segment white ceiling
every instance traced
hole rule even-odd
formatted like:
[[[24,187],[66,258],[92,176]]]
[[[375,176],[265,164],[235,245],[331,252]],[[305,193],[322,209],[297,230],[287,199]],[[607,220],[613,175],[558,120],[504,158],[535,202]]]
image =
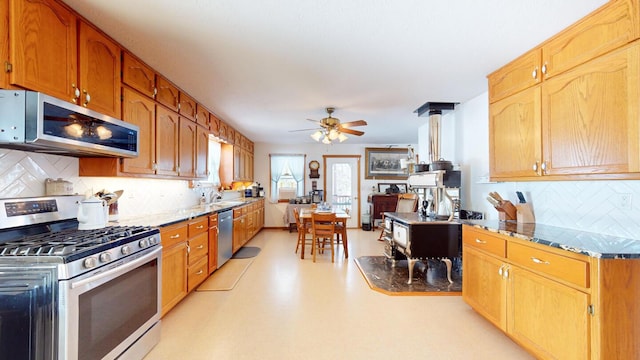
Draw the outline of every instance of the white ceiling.
[[[72,7],[254,142],[314,143],[309,136],[313,131],[293,132],[288,131],[315,127],[307,118],[318,120],[326,116],[325,106],[336,107],[334,115],[343,122],[364,119],[370,125],[356,129],[366,131],[362,137],[350,136],[348,143],[375,144],[402,144],[417,143],[417,128],[426,122],[426,118],[418,118],[414,111],[427,101],[463,102],[487,91],[486,75],[600,6],[606,0],[448,0],[159,0],[64,0]]]

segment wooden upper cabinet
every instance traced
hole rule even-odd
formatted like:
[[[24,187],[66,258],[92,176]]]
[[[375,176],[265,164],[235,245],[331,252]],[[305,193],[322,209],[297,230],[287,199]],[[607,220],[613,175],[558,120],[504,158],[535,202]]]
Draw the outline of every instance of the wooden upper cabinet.
[[[220,120],[212,113],[210,113],[209,120],[209,129],[212,134],[216,137],[220,135]]]
[[[139,91],[150,98],[155,98],[156,93],[155,74],[154,70],[136,58],[125,50],[123,53],[122,68],[122,82]]]
[[[489,86],[489,95],[490,103],[500,100],[517,92],[537,84],[541,81],[542,77],[540,67],[542,52],[540,48],[536,48],[526,53],[488,76]]]
[[[10,84],[45,93],[63,100],[73,102],[76,97],[78,67],[77,62],[77,19],[75,15],[57,2],[52,0],[41,0],[37,1],[23,0],[10,0],[9,29],[10,58],[12,62],[12,70],[10,76]]]
[[[199,104],[197,104],[196,109],[196,123],[206,128],[209,128],[209,118],[210,118],[208,110]]]
[[[490,149],[489,154],[491,178],[497,180],[501,178],[526,177],[535,177],[539,175],[538,168],[540,164],[542,147],[541,142],[541,91],[539,85],[494,103],[490,104],[489,119],[489,137]]]
[[[640,37],[640,15],[637,1],[626,0],[611,1],[558,34],[543,44],[542,48],[544,72],[544,79],[549,78],[622,46]]]
[[[234,143],[235,145],[244,148],[243,136],[239,131],[237,131],[235,132]]]
[[[80,95],[78,103],[81,105],[104,114],[119,118],[121,114],[121,83],[120,79],[121,67],[121,49],[116,43],[83,21],[79,21],[79,83]]]
[[[180,140],[179,145],[179,176],[190,178],[195,178],[195,165],[196,143],[196,132],[197,125],[192,121],[184,117],[180,117],[179,122],[179,136]]]
[[[229,144],[235,145],[235,136],[236,132],[235,129],[228,125],[227,126],[227,140]]]
[[[156,86],[157,90],[156,101],[166,106],[172,110],[178,113],[179,105],[179,92],[178,88],[162,76],[158,75],[156,77]]]
[[[197,125],[196,132],[196,152],[195,175],[198,178],[207,178],[209,170],[208,167],[208,151],[209,133],[208,129],[198,126]]]
[[[224,121],[220,120],[219,137],[223,140],[228,140],[228,127],[226,123]]]
[[[156,113],[156,165],[156,174],[161,175],[178,176],[179,131],[179,118],[178,114],[161,106],[157,106]]]
[[[544,82],[542,89],[542,115],[543,157],[546,175],[585,174],[607,174],[640,172],[640,126],[639,122],[640,116],[640,41],[591,61],[575,69]]]
[[[122,160],[122,171],[127,173],[146,174],[153,174],[155,166],[155,149],[156,145],[155,140],[155,105],[154,101],[145,97],[134,91],[127,88],[123,88],[123,120],[136,125],[140,127],[140,140],[138,144],[139,154],[137,158],[126,158]]]
[[[180,102],[179,107],[179,111],[180,115],[185,117],[195,122],[197,109],[195,100],[184,92],[180,92],[179,98]]]

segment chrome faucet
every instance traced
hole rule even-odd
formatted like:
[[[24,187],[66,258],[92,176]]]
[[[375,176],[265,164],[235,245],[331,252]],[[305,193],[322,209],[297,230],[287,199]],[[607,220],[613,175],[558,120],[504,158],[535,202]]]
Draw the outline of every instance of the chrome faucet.
[[[222,199],[222,195],[219,191],[214,188],[211,193],[210,196],[210,203],[215,203],[221,200]]]

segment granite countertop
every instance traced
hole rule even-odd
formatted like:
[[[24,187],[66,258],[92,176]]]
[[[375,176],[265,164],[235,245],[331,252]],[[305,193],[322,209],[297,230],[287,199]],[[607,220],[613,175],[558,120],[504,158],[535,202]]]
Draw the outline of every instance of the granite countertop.
[[[461,223],[520,239],[537,243],[597,258],[622,259],[635,259],[640,258],[640,240],[631,239],[552,226],[540,224],[518,224],[514,222],[504,222],[496,220],[460,220]]]
[[[117,222],[110,222],[109,225],[136,226],[145,226],[162,227],[177,223],[185,220],[189,220],[197,217],[225,211],[260,200],[265,198],[238,198],[240,199],[226,200],[215,203],[204,205],[198,205],[187,208],[182,208],[167,212],[128,217],[120,217]]]
[[[640,259],[640,240],[619,237],[541,224],[519,224],[515,222],[492,220],[466,220],[454,219],[453,223],[465,224],[504,235],[585,255],[596,258],[623,259]],[[409,225],[422,224],[433,224],[442,223],[448,221],[422,217],[417,213],[392,213],[388,212],[384,215]]]

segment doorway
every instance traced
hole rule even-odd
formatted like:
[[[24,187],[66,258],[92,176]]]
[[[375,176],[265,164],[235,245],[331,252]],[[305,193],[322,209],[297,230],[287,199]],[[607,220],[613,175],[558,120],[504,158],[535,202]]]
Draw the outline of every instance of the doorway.
[[[323,155],[324,164],[323,168],[326,169],[324,176],[325,201],[331,204],[334,208],[346,210],[352,215],[347,222],[347,228],[359,228],[360,220],[360,155]]]

